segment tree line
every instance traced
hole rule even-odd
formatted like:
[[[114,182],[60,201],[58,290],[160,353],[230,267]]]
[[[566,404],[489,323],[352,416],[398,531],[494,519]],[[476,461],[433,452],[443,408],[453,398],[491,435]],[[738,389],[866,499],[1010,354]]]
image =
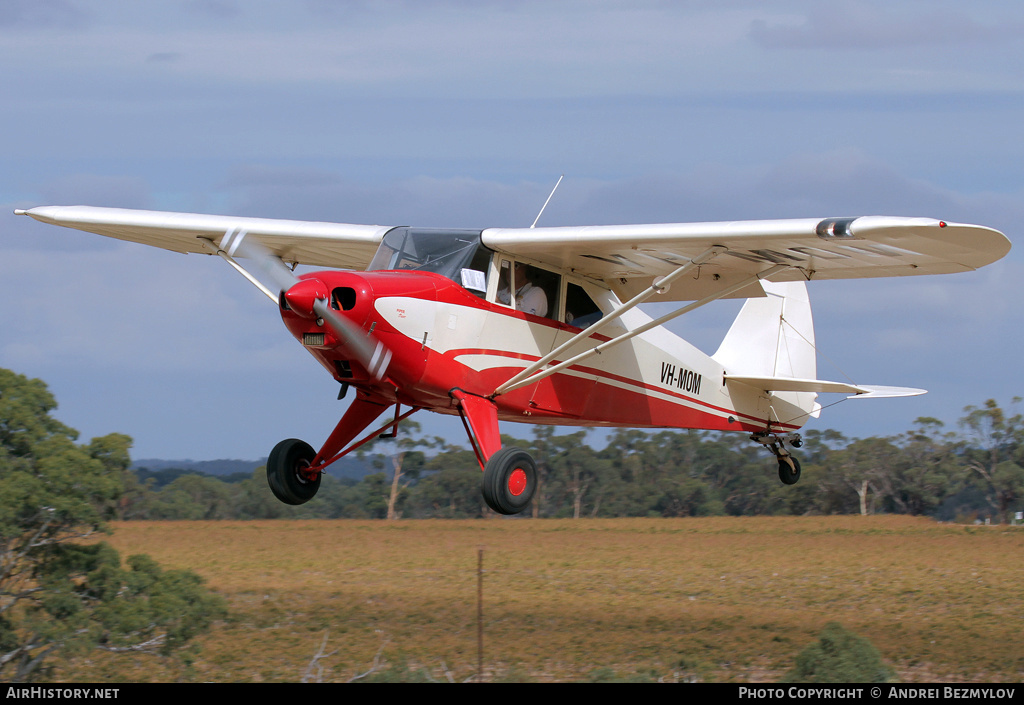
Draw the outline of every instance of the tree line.
[[[1005,411],[995,400],[967,408],[954,431],[935,418],[918,418],[911,430],[893,436],[850,439],[833,430],[807,430],[799,455],[804,470],[800,482],[789,487],[778,482],[773,457],[742,433],[621,429],[612,432],[600,450],[587,443],[588,430],[560,434],[554,427],[534,426],[530,439],[503,437],[503,443],[527,448],[538,464],[539,486],[528,515],[541,518],[863,514],[890,513],[930,516],[940,520],[1010,522],[1024,506],[1024,415]],[[326,476],[315,499],[297,508],[279,503],[270,493],[263,468],[226,478],[183,473],[141,473],[130,478],[118,512],[121,519],[412,518],[471,518],[491,515],[480,497],[481,470],[471,450],[422,435],[414,422],[407,422],[398,439],[380,440],[359,452],[377,470],[359,480]]]

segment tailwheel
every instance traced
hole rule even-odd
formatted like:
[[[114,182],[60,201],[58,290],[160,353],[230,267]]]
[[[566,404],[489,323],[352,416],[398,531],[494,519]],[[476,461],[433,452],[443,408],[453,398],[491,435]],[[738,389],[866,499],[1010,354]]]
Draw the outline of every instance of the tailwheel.
[[[307,443],[298,439],[288,439],[277,444],[271,452],[266,466],[268,482],[273,493],[279,500],[287,504],[296,505],[302,504],[313,498],[319,489],[321,478],[320,471],[310,471],[311,465],[317,454]]]
[[[799,460],[790,454],[778,456],[779,476],[782,483],[789,485],[795,484],[799,480],[801,473],[801,466]]]
[[[798,448],[802,446],[802,440],[799,434],[792,433],[783,435],[767,430],[751,434],[750,439],[761,444],[776,456],[778,464],[778,471],[781,482],[788,485],[794,484],[799,480],[801,473],[801,466],[799,460],[788,451],[785,447],[787,443],[792,446]]]
[[[536,465],[530,454],[521,449],[509,447],[501,449],[492,455],[485,466],[481,488],[484,499],[488,506],[496,512],[505,515],[517,514],[528,506],[536,489],[537,481]]]

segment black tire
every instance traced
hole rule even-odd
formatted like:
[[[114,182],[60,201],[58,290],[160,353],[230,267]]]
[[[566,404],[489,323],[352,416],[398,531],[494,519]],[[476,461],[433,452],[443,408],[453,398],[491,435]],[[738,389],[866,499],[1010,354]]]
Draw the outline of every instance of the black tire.
[[[530,454],[520,448],[502,448],[490,458],[485,466],[481,488],[484,500],[491,509],[500,514],[511,515],[524,511],[529,504],[536,489],[537,483],[536,465]]]
[[[318,491],[322,475],[317,474],[316,479],[312,480],[303,475],[302,471],[310,466],[316,454],[312,447],[298,439],[288,439],[277,444],[271,452],[266,466],[268,483],[274,495],[282,502],[293,505],[300,505],[312,499]]]
[[[801,466],[799,460],[792,455],[778,457],[779,473],[779,478],[783,484],[792,485],[796,483],[799,479],[801,474]]]

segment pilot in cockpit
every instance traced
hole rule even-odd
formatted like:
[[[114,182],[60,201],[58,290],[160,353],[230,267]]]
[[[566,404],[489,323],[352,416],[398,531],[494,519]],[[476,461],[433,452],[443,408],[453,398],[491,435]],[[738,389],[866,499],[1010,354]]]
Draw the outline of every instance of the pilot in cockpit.
[[[544,289],[534,283],[534,268],[521,262],[515,264],[515,290],[516,310],[540,316],[547,316],[548,310],[547,296]],[[498,295],[499,302],[506,304],[510,303],[508,288],[499,290]]]

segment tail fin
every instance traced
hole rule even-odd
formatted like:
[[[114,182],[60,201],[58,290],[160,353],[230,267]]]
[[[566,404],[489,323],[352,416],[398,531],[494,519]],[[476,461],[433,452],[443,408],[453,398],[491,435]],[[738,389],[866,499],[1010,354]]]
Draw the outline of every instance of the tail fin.
[[[766,296],[762,298],[748,299],[742,308],[713,358],[725,368],[728,375],[755,377],[787,377],[808,380],[816,379],[816,357],[812,314],[805,283],[801,281],[777,283],[762,281]],[[817,394],[812,392],[774,392],[774,397],[797,407],[806,414],[817,417],[821,407],[815,401]]]

